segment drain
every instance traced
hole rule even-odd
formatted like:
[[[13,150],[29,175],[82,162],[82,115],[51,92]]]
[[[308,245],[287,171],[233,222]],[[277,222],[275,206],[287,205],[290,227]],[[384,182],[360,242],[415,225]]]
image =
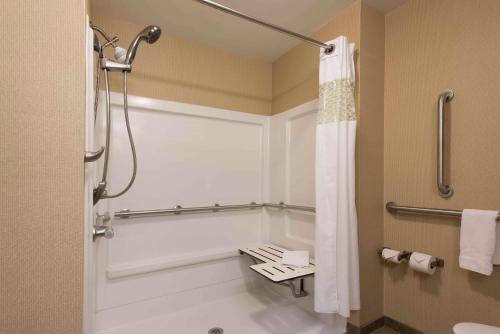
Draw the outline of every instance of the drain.
[[[223,329],[218,327],[213,327],[215,328],[211,328],[208,332],[208,334],[223,334],[224,332],[224,330]]]

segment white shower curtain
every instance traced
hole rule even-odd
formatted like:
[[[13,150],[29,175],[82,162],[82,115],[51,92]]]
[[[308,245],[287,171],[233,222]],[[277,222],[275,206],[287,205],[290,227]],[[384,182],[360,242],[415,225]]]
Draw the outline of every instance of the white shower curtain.
[[[350,44],[345,36],[341,36],[327,43],[335,44],[335,51],[329,56],[322,51],[320,55],[320,86],[319,107],[317,121],[316,146],[316,246],[315,257],[316,262],[315,283],[315,311],[321,313],[332,313],[347,318],[352,310],[359,310],[360,306],[357,219],[355,203],[355,146],[357,119],[354,101],[354,90],[355,72],[353,56],[354,52],[354,44]]]

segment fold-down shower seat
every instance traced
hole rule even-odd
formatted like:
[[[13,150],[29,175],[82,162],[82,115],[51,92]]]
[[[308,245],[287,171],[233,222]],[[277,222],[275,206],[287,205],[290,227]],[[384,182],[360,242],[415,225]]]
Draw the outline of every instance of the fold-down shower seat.
[[[304,278],[314,275],[315,269],[314,259],[309,259],[309,266],[302,268],[282,265],[282,260],[283,252],[287,250],[271,244],[263,244],[259,245],[252,245],[240,248],[239,250],[240,254],[248,255],[253,260],[255,264],[250,266],[251,269],[273,282],[282,285],[289,286],[291,289],[294,297],[302,297],[307,296],[307,292],[304,291],[303,282]],[[293,280],[300,280],[298,288],[294,285]]]

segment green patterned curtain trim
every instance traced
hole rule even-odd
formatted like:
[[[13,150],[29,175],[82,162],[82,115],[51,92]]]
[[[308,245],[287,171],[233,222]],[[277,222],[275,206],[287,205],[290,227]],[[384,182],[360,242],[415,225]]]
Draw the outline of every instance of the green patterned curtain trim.
[[[354,97],[354,84],[348,79],[341,79],[324,83],[320,85],[319,92],[319,108],[317,120],[318,124],[346,121],[356,121],[358,118],[355,108]]]

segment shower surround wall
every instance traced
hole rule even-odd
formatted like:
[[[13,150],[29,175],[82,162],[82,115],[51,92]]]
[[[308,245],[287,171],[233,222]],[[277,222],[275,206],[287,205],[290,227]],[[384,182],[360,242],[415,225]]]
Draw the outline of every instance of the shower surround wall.
[[[284,200],[293,204],[314,205],[314,149],[315,111],[314,101],[318,96],[318,61],[319,49],[301,44],[272,63],[208,47],[166,34],[153,47],[141,49],[129,81],[130,94],[263,115],[279,114],[271,118],[269,132],[270,177],[266,184],[261,184],[263,195],[244,196],[243,201],[267,199],[274,201]],[[357,156],[357,194],[360,239],[362,312],[354,312],[350,322],[357,326],[366,325],[382,316],[383,270],[375,252],[383,245],[382,217],[383,213],[383,92],[384,24],[383,15],[359,1],[343,11],[332,21],[316,32],[313,37],[326,41],[345,34],[357,46],[356,67],[356,101],[361,117],[358,133]],[[120,305],[139,299],[142,292],[147,298],[159,297],[162,292],[150,290],[147,294],[141,287],[147,280],[161,282],[168,276],[185,275],[192,270],[199,271],[208,266],[233,269],[232,277],[244,283],[252,281],[254,277],[246,271],[247,262],[240,262],[240,270],[230,258],[227,263],[202,264],[192,267],[120,279],[108,283],[100,282],[116,293],[104,294],[99,302],[104,313],[98,320],[103,327],[115,325],[120,322]],[[262,220],[262,235],[253,234],[256,241],[262,236],[287,247],[313,249],[314,237],[314,215],[264,210]],[[118,223],[117,234],[123,232],[128,240],[110,240],[108,257],[123,264],[146,258],[159,258],[178,253],[179,249],[168,249],[167,244],[156,241],[139,254],[126,252],[131,242],[139,245],[148,232],[142,228],[147,225],[161,235],[169,235],[167,226],[156,219],[143,225],[133,223],[129,226]],[[147,195],[154,203],[133,201],[149,193],[146,188],[116,201],[116,208],[144,209],[145,204],[158,208],[180,204],[184,206],[213,204],[217,199],[217,193],[190,192],[181,204],[179,193],[167,200],[168,189],[161,189],[151,178],[150,186],[156,193]],[[120,35],[122,45],[131,40],[142,27],[125,21],[99,16],[93,15],[93,22],[113,34]],[[167,284],[162,291],[181,289],[185,292],[195,287],[192,280],[186,280],[174,289],[175,283]],[[214,284],[228,288],[228,279],[206,273]],[[162,170],[153,170],[157,178],[168,169],[170,174],[181,174],[171,171],[178,167],[171,162]],[[219,200],[221,204],[238,202],[239,197],[234,194]],[[115,91],[121,91],[121,80],[115,76],[111,81]],[[307,309],[312,310],[312,298],[299,302]],[[138,158],[142,168],[148,167],[147,157]],[[186,141],[192,150],[205,144]],[[117,299],[113,297],[123,286],[127,292]],[[250,142],[239,149],[243,151],[255,146]],[[218,245],[206,244],[204,249],[214,249]],[[215,219],[209,214],[200,217],[205,220]],[[135,114],[152,112],[143,108]],[[308,290],[312,289],[311,280],[307,280]],[[235,120],[227,113],[229,124]],[[230,136],[232,140],[239,137],[240,133]],[[202,169],[192,173],[202,175]],[[185,128],[186,123],[179,123],[179,127]],[[180,133],[180,139],[189,135]],[[182,242],[174,247],[184,247]],[[132,292],[132,285],[139,290]],[[167,113],[169,118],[176,114]]]
[[[243,292],[255,277],[249,275],[247,259],[240,259],[237,250],[241,245],[261,243],[266,240],[262,209],[229,212],[193,214],[114,220],[115,237],[110,240],[99,240],[96,246],[97,307],[96,326],[99,331],[193,307],[204,302],[217,300]],[[262,202],[267,198],[268,118],[263,116],[134,96],[129,96],[130,117],[138,156],[138,174],[133,188],[123,196],[109,201],[109,212],[114,213],[123,209],[142,210],[169,208],[179,205],[184,207]],[[130,155],[123,115],[121,94],[112,93],[112,100],[114,145],[110,155],[109,185],[112,193],[129,179],[131,171]]]
[[[385,117],[385,200],[397,202],[404,205],[457,209],[467,208],[500,209],[500,175],[498,171],[500,144],[500,38],[500,2],[496,0],[411,0],[386,16]],[[445,258],[445,268],[432,276],[418,274],[401,266],[388,266],[385,271],[385,314],[429,334],[451,333],[452,326],[458,322],[471,321],[500,326],[500,268],[496,268],[492,276],[488,277],[463,270],[458,268],[459,240],[459,226],[457,219],[404,215],[395,216],[385,213],[385,245],[399,249],[413,249]],[[437,100],[439,93],[448,87],[456,91],[446,116],[449,129],[449,179],[456,193],[446,200],[439,196],[435,184],[436,172]]]

